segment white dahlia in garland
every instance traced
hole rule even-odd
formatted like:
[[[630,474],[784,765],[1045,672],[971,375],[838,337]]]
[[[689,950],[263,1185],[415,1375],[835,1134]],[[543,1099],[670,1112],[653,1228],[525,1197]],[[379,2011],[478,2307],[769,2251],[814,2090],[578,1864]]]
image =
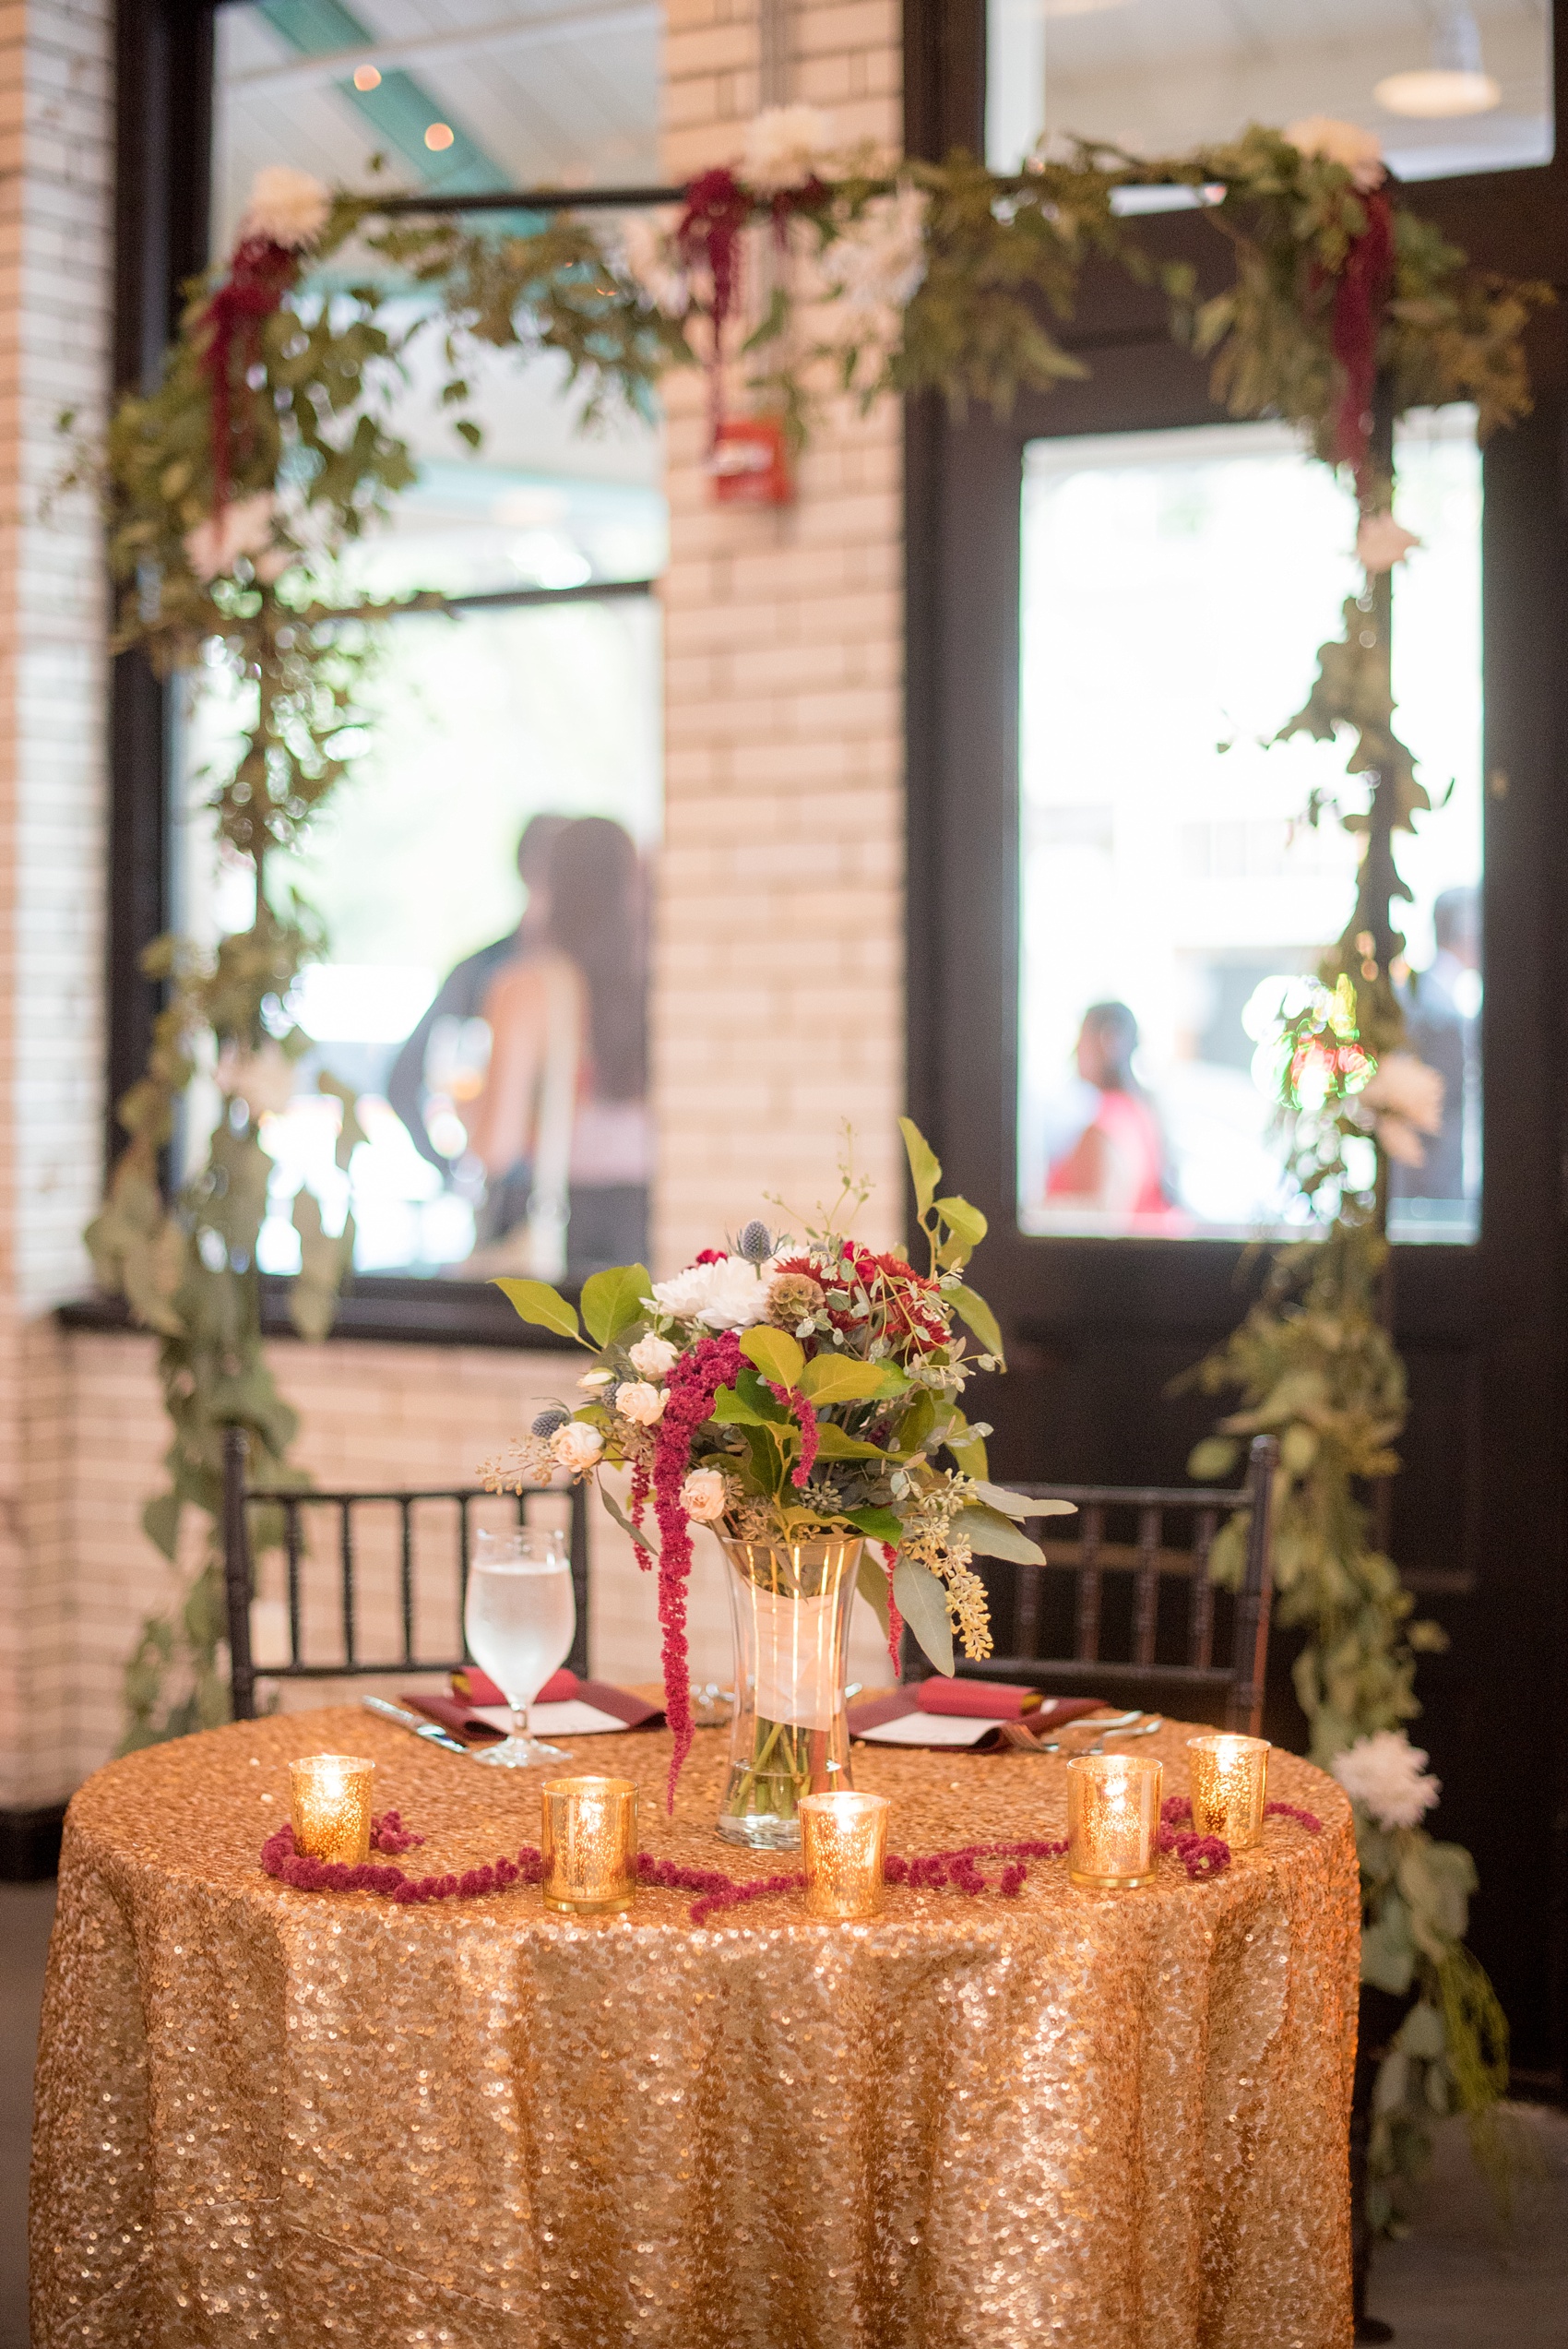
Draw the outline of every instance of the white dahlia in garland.
[[[272,165],[256,172],[240,226],[241,237],[262,237],[291,252],[314,245],[326,226],[331,211],[331,192],[311,174],[284,165]]]
[[[1333,1759],[1332,1771],[1348,1795],[1384,1830],[1415,1828],[1439,1799],[1441,1783],[1427,1771],[1428,1753],[1413,1747],[1404,1732],[1384,1731],[1361,1738]]]
[[[822,255],[822,275],[847,310],[861,316],[904,310],[923,281],[927,266],[924,233],[929,200],[923,190],[903,184],[894,196],[873,197]]]
[[[832,122],[828,114],[807,103],[765,109],[748,124],[739,176],[745,185],[760,194],[771,194],[826,176],[831,151]]]

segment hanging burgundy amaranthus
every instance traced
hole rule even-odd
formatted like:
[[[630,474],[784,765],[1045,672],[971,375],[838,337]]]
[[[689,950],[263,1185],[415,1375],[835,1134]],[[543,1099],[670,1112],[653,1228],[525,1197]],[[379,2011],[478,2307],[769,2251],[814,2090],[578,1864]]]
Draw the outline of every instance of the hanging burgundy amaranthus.
[[[232,254],[228,277],[210,297],[202,313],[198,330],[204,338],[201,364],[210,385],[215,516],[220,516],[229,502],[233,472],[232,397],[236,361],[242,377],[261,360],[261,327],[277,310],[299,276],[302,256],[267,234],[244,236]]]
[[[710,1414],[719,1387],[732,1386],[747,1362],[734,1330],[701,1340],[671,1368],[667,1384],[668,1401],[657,1430],[652,1477],[655,1511],[660,1537],[658,1614],[662,1634],[662,1665],[668,1723],[674,1739],[667,1792],[667,1809],[672,1812],[676,1783],[694,1737],[687,1655],[686,1599],[693,1556],[690,1523],[681,1499],[681,1487],[690,1466],[694,1435]]]
[[[1393,211],[1386,193],[1375,188],[1358,197],[1367,217],[1364,230],[1353,237],[1336,286],[1331,322],[1331,345],[1345,379],[1335,421],[1334,459],[1353,468],[1359,495],[1365,500],[1372,487],[1367,472],[1380,334],[1394,280],[1396,254]]]

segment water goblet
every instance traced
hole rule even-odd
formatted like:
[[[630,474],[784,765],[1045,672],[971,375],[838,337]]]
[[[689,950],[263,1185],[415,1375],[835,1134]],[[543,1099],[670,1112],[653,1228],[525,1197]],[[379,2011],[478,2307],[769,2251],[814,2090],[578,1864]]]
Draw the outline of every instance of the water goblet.
[[[558,1531],[525,1526],[501,1535],[481,1531],[476,1539],[465,1606],[465,1629],[469,1653],[505,1695],[512,1716],[512,1733],[499,1745],[473,1756],[480,1763],[523,1769],[571,1761],[570,1753],[532,1736],[529,1713],[540,1690],[570,1654],[576,1630],[576,1602],[564,1535]]]

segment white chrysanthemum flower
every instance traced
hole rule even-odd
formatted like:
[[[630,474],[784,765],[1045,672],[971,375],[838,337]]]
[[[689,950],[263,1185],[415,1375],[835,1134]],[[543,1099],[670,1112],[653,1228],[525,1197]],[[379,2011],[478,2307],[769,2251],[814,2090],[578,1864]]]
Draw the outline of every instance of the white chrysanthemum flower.
[[[625,267],[649,302],[665,316],[677,320],[684,318],[691,307],[692,296],[688,277],[675,252],[668,228],[659,220],[636,213],[627,217],[622,226],[623,249]]]
[[[275,1039],[267,1039],[256,1051],[244,1050],[232,1041],[222,1047],[214,1074],[220,1091],[244,1103],[254,1120],[266,1114],[280,1114],[288,1108],[295,1090],[296,1064]]]
[[[602,1456],[604,1449],[603,1438],[599,1429],[589,1423],[573,1420],[557,1430],[551,1439],[550,1448],[554,1459],[563,1466],[576,1473],[581,1473],[596,1465]]]
[[[708,1469],[689,1472],[680,1490],[680,1504],[688,1517],[699,1522],[714,1523],[722,1518],[729,1502],[724,1477],[719,1472]]]
[[[1283,137],[1304,156],[1320,158],[1344,166],[1357,189],[1366,194],[1379,185],[1386,176],[1380,142],[1376,135],[1351,122],[1315,114],[1289,125]]]
[[[905,308],[923,280],[928,265],[923,233],[930,200],[924,191],[906,184],[894,196],[873,198],[822,255],[823,276],[847,310],[864,316]]]
[[[1423,545],[1420,537],[1406,529],[1396,521],[1390,510],[1364,517],[1360,525],[1355,544],[1355,555],[1369,574],[1381,575],[1407,560],[1411,550]]]
[[[713,1262],[691,1266],[669,1281],[653,1284],[653,1299],[662,1311],[677,1319],[692,1321],[712,1330],[746,1328],[766,1318],[769,1283],[756,1267],[740,1257],[722,1257]]]
[[[326,225],[331,210],[330,190],[312,174],[283,165],[263,167],[255,176],[240,227],[241,237],[262,236],[289,250],[301,250],[314,244]]]
[[[1384,1057],[1353,1104],[1361,1122],[1370,1123],[1379,1143],[1390,1157],[1407,1165],[1420,1166],[1426,1162],[1422,1136],[1435,1137],[1442,1132],[1445,1082],[1442,1074],[1410,1052],[1397,1051]]]
[[[1413,1747],[1404,1732],[1384,1731],[1362,1738],[1333,1759],[1332,1771],[1353,1801],[1360,1805],[1378,1825],[1388,1830],[1416,1827],[1439,1799],[1441,1783],[1427,1771],[1428,1753]]]
[[[677,1349],[667,1340],[650,1331],[629,1349],[628,1359],[644,1378],[651,1379],[665,1377],[679,1358]]]
[[[208,517],[184,534],[183,544],[193,572],[205,584],[231,573],[241,555],[250,557],[259,578],[274,579],[291,558],[286,552],[272,545],[277,501],[272,492],[263,490],[227,504],[220,512]]]
[[[641,1426],[652,1426],[661,1418],[669,1399],[668,1392],[646,1381],[623,1383],[617,1389],[614,1401],[615,1410],[624,1417]]]
[[[825,178],[833,126],[829,115],[808,103],[766,108],[748,124],[740,172],[741,180],[757,192],[768,195],[816,178]]]

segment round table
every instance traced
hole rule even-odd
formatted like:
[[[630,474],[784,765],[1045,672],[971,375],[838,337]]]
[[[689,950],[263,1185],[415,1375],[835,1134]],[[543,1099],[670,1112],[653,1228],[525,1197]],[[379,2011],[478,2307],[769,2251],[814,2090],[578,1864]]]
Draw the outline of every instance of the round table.
[[[1263,1847],[1199,1883],[1168,1857],[1157,1886],[1112,1895],[1074,1889],[1062,1861],[1034,1863],[1017,1899],[890,1889],[873,1923],[818,1925],[786,1893],[690,1925],[690,1892],[645,1891],[626,1917],[577,1920],[545,1912],[536,1887],[424,1905],[290,1890],[262,1873],[258,1847],[288,1813],[287,1760],[323,1748],[374,1755],[378,1799],[428,1840],[399,1863],[410,1873],[460,1870],[539,1840],[539,1775],[482,1770],[349,1707],[196,1735],[110,1764],[76,1795],[67,1820],[37,2079],[32,2253],[34,2349],[218,2349],[260,2342],[318,2349],[992,2349],[1060,2341],[1087,2349],[1340,2349],[1349,2339],[1347,2125],[1355,2033],[1360,1904],[1349,1808],[1335,1783],[1291,1756],[1274,1757],[1269,1794],[1315,1812],[1323,1832],[1271,1818]],[[857,1747],[856,1782],[894,1800],[890,1846],[906,1854],[1064,1831],[1065,1771],[1058,1759]],[[576,1766],[638,1781],[644,1849],[683,1865],[761,1877],[795,1862],[724,1846],[713,1831],[726,1735],[700,1732],[672,1820],[664,1814],[665,1733],[579,1739]],[[1138,1749],[1163,1756],[1167,1793],[1185,1791],[1184,1727],[1171,1723]]]

